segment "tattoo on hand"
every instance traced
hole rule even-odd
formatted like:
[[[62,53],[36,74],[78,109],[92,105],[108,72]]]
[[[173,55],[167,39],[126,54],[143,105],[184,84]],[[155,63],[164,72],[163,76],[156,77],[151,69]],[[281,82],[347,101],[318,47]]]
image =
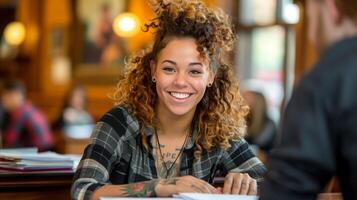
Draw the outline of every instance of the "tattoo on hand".
[[[160,182],[157,180],[150,180],[152,181],[148,181],[135,183],[125,185],[123,189],[122,187],[121,189],[125,196],[134,197],[156,197],[155,189],[156,185]]]
[[[192,188],[199,191],[199,192],[203,193],[203,190],[199,187],[195,185],[192,184],[191,187]]]

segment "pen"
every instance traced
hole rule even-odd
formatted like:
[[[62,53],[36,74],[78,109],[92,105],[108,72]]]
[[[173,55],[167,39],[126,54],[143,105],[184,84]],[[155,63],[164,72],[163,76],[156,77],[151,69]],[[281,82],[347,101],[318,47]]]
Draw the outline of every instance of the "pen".
[[[212,185],[218,187],[225,185],[224,184],[225,177],[214,177],[213,182],[212,180]]]

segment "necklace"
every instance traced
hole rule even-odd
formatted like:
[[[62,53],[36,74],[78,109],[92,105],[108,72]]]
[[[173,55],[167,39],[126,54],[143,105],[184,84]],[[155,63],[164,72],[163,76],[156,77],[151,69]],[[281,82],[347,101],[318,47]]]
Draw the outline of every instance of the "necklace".
[[[171,165],[172,166],[167,167],[166,163],[164,159],[164,157],[162,153],[161,146],[157,132],[155,132],[155,134],[156,138],[159,151],[162,162],[163,165],[166,171],[165,176],[166,180],[167,179],[169,174],[170,174],[170,172],[175,164],[182,153],[185,145],[187,141],[188,137],[189,134],[187,133],[183,144],[182,145],[179,153]]]

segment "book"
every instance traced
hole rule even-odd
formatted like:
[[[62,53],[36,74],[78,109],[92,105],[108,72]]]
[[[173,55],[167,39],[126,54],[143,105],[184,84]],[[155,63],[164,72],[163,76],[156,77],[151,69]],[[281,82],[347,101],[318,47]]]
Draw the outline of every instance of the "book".
[[[26,172],[31,171],[49,171],[62,170],[60,171],[67,170],[73,170],[75,166],[75,159],[70,156],[61,155],[53,152],[35,153],[5,152],[0,152],[0,168],[3,169],[17,171],[22,171]]]

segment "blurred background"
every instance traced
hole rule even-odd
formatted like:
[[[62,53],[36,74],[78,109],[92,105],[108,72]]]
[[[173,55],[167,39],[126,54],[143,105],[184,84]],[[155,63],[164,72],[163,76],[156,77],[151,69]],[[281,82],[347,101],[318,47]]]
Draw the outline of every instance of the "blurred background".
[[[63,153],[82,153],[84,145],[88,143],[88,138],[94,123],[113,106],[110,96],[125,67],[125,61],[131,53],[150,45],[152,34],[140,31],[144,23],[155,17],[149,6],[142,0],[0,0],[0,85],[10,78],[22,81],[27,90],[27,99],[42,112],[49,124],[54,136],[54,150]],[[278,136],[276,129],[279,125],[280,114],[290,96],[294,86],[315,61],[316,53],[307,40],[305,5],[305,0],[205,0],[209,6],[219,7],[231,16],[239,39],[235,50],[226,57],[233,64],[235,72],[241,83],[242,92],[254,92],[244,96],[254,112],[250,114],[248,121],[252,131],[249,141],[256,144],[257,148],[270,149],[269,145],[277,140]],[[266,119],[269,119],[271,134],[259,137],[260,132],[264,132]],[[265,98],[260,101],[251,94],[257,93]]]

